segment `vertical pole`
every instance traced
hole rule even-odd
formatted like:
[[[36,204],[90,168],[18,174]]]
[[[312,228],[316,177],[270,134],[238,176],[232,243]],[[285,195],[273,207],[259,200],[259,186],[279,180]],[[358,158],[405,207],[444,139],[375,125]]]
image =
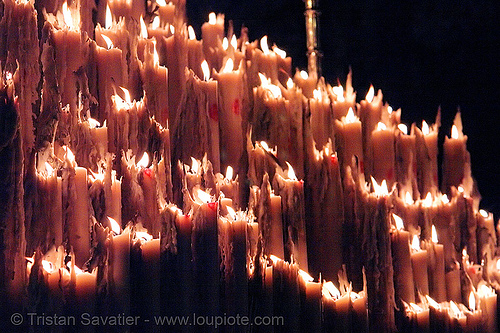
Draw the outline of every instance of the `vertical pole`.
[[[306,29],[307,47],[308,67],[308,71],[309,75],[315,75],[318,79],[321,75],[321,64],[320,60],[322,55],[319,49],[319,42],[318,38],[319,26],[319,17],[320,13],[318,9],[318,0],[304,0],[306,9],[304,13],[305,17]]]

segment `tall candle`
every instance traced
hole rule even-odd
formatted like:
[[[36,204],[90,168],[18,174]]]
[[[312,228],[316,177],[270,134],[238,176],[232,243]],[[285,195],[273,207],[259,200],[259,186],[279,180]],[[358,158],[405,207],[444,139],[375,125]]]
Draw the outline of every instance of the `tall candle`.
[[[310,119],[311,129],[314,141],[318,150],[323,148],[322,147],[327,143],[329,138],[333,138],[333,128],[332,111],[330,105],[330,101],[324,89],[315,89],[313,92],[313,98],[309,99]]]
[[[246,119],[245,102],[244,76],[243,63],[242,61],[237,69],[233,69],[233,61],[230,57],[226,62],[223,69],[214,76],[219,82],[219,104],[220,118],[225,120],[219,123],[220,127],[220,147],[221,169],[224,170],[230,165],[234,168],[237,173],[241,172],[240,163],[244,148],[244,128],[243,119]]]
[[[203,50],[205,56],[211,69],[220,70],[222,63],[219,62],[217,55],[217,51],[224,35],[224,15],[220,14],[210,13],[208,22],[204,23],[201,28],[202,32]]]
[[[451,137],[446,136],[443,146],[443,176],[442,189],[443,193],[450,193],[450,188],[453,186],[457,187],[462,184],[464,180],[466,164],[471,160],[466,148],[467,136],[463,134],[460,113],[457,113],[451,131]]]
[[[393,218],[397,227],[392,231],[391,240],[395,282],[395,289],[396,297],[400,297],[405,302],[410,303],[414,303],[415,301],[414,283],[411,262],[409,237],[410,233],[404,230],[403,220],[398,216],[393,213]]]
[[[395,179],[395,147],[394,130],[391,128],[387,128],[384,123],[379,122],[377,129],[372,132],[371,139],[372,148],[371,150],[372,154],[369,158],[372,164],[372,175],[379,183],[383,180],[387,181],[389,187],[391,187]]]
[[[365,175],[371,175],[373,170],[372,161],[373,155],[377,153],[372,151],[373,147],[371,142],[372,134],[377,128],[377,124],[381,121],[382,103],[382,98],[383,98],[381,90],[379,90],[376,96],[373,86],[371,86],[364,100],[361,101],[359,105],[359,110],[358,114],[362,123],[363,143],[365,166]]]
[[[432,239],[431,243],[427,243],[428,264],[429,282],[430,296],[438,302],[443,302],[447,300],[446,294],[445,273],[444,246],[438,243],[438,239],[436,229],[434,225],[432,225]]]
[[[355,158],[360,169],[360,172],[364,173],[364,165],[362,139],[362,125],[358,117],[354,113],[353,109],[350,107],[345,117],[344,115],[340,121],[336,119],[336,142],[339,152],[343,152],[339,155],[343,170],[348,166],[353,167],[353,158]]]
[[[334,87],[328,86],[327,90],[332,101],[332,110],[334,119],[340,120],[344,117],[346,117],[348,113],[350,108],[355,108],[356,101],[356,94],[353,89],[352,84],[352,72],[350,71],[347,76],[345,88],[341,85],[335,86]]]
[[[416,297],[418,300],[419,294],[424,295],[429,295],[428,269],[427,250],[422,250],[420,247],[420,241],[418,236],[414,234],[411,246],[412,248],[411,260],[416,291]]]

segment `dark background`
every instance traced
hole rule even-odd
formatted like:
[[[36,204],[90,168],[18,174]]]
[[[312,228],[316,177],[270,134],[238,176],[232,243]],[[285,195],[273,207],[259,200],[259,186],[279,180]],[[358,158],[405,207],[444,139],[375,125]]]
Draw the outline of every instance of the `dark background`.
[[[471,0],[399,1],[335,1],[319,0],[320,15],[320,47],[324,55],[322,62],[323,75],[329,83],[344,82],[350,66],[353,72],[353,85],[358,94],[358,100],[364,97],[370,85],[382,90],[385,99],[394,109],[402,107],[402,121],[408,125],[415,121],[420,126],[423,119],[433,124],[439,106],[442,111],[441,143],[449,132],[455,114],[460,107],[472,163],[472,171],[482,195],[481,207],[495,213],[495,219],[500,218],[500,142],[497,131],[500,127],[500,24],[500,0]],[[307,68],[304,14],[305,5],[302,0],[255,0],[251,1],[209,0],[187,0],[187,11],[188,21],[200,37],[202,23],[208,20],[208,12],[224,13],[227,21],[232,20],[238,36],[241,26],[248,26],[250,41],[268,35],[270,45],[275,44],[286,51],[293,58],[293,66],[302,69]]]

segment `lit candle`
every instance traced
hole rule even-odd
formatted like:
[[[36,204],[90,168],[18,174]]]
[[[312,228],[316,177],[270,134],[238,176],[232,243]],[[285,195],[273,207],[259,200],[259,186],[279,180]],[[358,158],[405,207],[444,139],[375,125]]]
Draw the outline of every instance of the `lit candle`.
[[[430,192],[435,195],[437,190],[438,182],[438,134],[440,123],[440,113],[438,113],[435,124],[429,126],[424,120],[422,123],[422,129],[420,130],[416,127],[414,127],[416,135],[417,170],[418,189],[421,194]]]
[[[313,92],[316,88],[316,87],[318,80],[317,76],[314,74],[308,75],[310,74],[306,71],[302,70],[302,71],[297,70],[294,76],[293,80],[296,85],[301,89],[304,96],[309,99],[314,97]]]
[[[345,88],[341,85],[335,86],[334,87],[328,86],[327,90],[332,101],[332,110],[334,119],[340,120],[344,117],[346,117],[348,113],[351,108],[355,108],[355,104],[356,94],[353,89],[352,84],[352,72],[350,71],[348,72]]]
[[[75,262],[79,266],[83,266],[90,256],[91,240],[91,231],[89,212],[89,199],[87,179],[87,168],[77,167],[73,154],[69,148],[65,147],[66,155],[66,163],[63,172],[63,178],[67,172],[67,179],[63,179],[63,183],[66,183],[67,189],[62,189],[66,196],[67,204],[69,207],[69,213],[66,217],[65,222],[67,226],[69,241],[72,246],[76,256]]]
[[[398,302],[398,298],[408,303],[415,303],[415,293],[412,268],[411,263],[410,248],[409,237],[410,233],[404,230],[403,220],[397,215],[393,214],[393,218],[396,226],[396,228],[392,230],[391,239],[392,250],[395,281],[395,292],[397,297],[396,301]]]
[[[203,81],[200,81],[201,88],[205,95],[205,109],[208,121],[210,138],[208,154],[208,159],[213,163],[214,172],[221,172],[220,161],[220,132],[219,117],[218,82],[210,77],[210,70],[207,62],[204,59],[200,66],[203,76]]]
[[[203,41],[197,39],[196,34],[192,26],[187,26],[188,38],[187,42],[188,56],[188,65],[190,69],[194,71],[194,73],[200,78],[205,78],[205,73],[200,66],[201,62],[206,62],[204,59],[203,50]],[[210,69],[207,62],[208,74],[209,77]]]
[[[209,20],[203,24],[201,28],[202,32],[203,50],[206,59],[211,69],[219,70],[222,64],[219,61],[217,54],[217,52],[221,44],[222,39],[224,35],[224,15],[220,14],[217,15],[213,12],[209,14]]]
[[[443,146],[443,176],[442,189],[443,193],[450,193],[450,188],[453,186],[457,187],[464,183],[464,178],[466,175],[466,168],[470,161],[470,157],[466,148],[467,136],[462,133],[462,123],[459,111],[455,118],[451,131],[451,137],[446,137]]]
[[[223,192],[226,198],[231,198],[235,208],[240,208],[239,197],[239,188],[238,175],[233,180],[233,169],[231,166],[227,166],[225,177],[221,173],[216,174],[216,181],[217,193]]]
[[[148,44],[145,53],[145,59],[141,69],[141,76],[145,93],[147,107],[149,112],[161,125],[166,127],[169,118],[168,109],[168,94],[164,93],[168,90],[168,68],[159,65],[159,57],[156,46],[156,42],[154,39],[152,44]]]
[[[446,295],[445,274],[444,248],[442,244],[438,244],[438,241],[436,229],[434,225],[432,225],[432,239],[431,243],[427,243],[428,265],[428,270],[430,277],[429,282],[430,296],[438,302],[445,302],[447,299]]]
[[[196,313],[200,313],[200,315],[217,315],[219,312],[219,268],[218,245],[217,216],[218,205],[209,194],[196,187],[193,191],[193,213],[192,246],[193,264],[195,287],[195,291],[197,299]]]
[[[371,137],[371,149],[372,155],[368,158],[371,162],[372,166],[372,171],[371,175],[379,182],[386,180],[390,188],[395,181],[395,147],[394,130],[391,128],[387,128],[385,124],[379,121],[377,129],[372,132]]]
[[[309,99],[310,119],[311,128],[313,139],[316,145],[316,147],[319,151],[327,143],[329,138],[333,139],[333,124],[332,113],[328,96],[325,90],[318,88],[313,91],[313,98]]]
[[[338,151],[343,153],[340,156],[340,160],[344,170],[348,166],[353,167],[353,160],[355,157],[360,172],[364,172],[363,148],[362,143],[362,126],[360,120],[354,113],[353,109],[349,108],[347,115],[342,117],[340,121],[336,119],[336,132],[337,130],[336,142]]]
[[[413,273],[414,283],[415,281],[416,295],[418,300],[419,294],[424,295],[429,295],[428,270],[427,251],[420,248],[420,241],[418,236],[414,234],[411,246],[412,250],[411,258]]]
[[[377,128],[377,124],[381,121],[382,103],[382,98],[383,98],[381,90],[379,90],[376,96],[373,86],[371,86],[364,100],[360,101],[358,114],[362,124],[363,142],[365,166],[365,175],[371,175],[372,171],[372,159],[374,154],[378,152],[372,152],[373,147],[371,142],[372,134]],[[387,151],[387,153],[395,151],[392,147],[391,151]]]
[[[304,182],[296,178],[294,171],[291,165],[287,162],[288,168],[286,176],[282,170],[283,177],[276,172],[273,182],[273,187],[277,193],[281,196],[282,200],[284,231],[285,256],[291,263],[296,263],[301,267],[308,267],[306,239],[306,232],[304,210]]]
[[[105,34],[100,34],[101,38],[106,42],[106,47],[102,47],[94,43],[94,55],[96,59],[97,66],[98,84],[97,88],[99,92],[98,100],[99,104],[99,109],[98,120],[103,121],[110,116],[112,102],[111,97],[116,88],[120,86],[125,86],[127,79],[124,70],[127,66],[121,50],[115,47],[110,39]]]
[[[497,295],[492,288],[482,281],[479,285],[477,289],[477,293],[479,300],[479,306],[482,312],[483,319],[485,318],[485,326],[484,328],[486,332],[496,332],[498,327],[497,320]]]
[[[241,170],[240,166],[240,162],[244,149],[244,128],[243,119],[246,119],[245,101],[244,76],[243,62],[241,62],[239,68],[233,69],[233,61],[230,57],[225,63],[223,69],[214,76],[219,82],[219,99],[220,103],[219,107],[220,115],[220,119],[225,119],[219,123],[220,127],[220,146],[221,170],[227,169],[228,164],[232,166],[239,175]]]
[[[314,279],[306,272],[302,270],[299,270],[299,281],[301,289],[301,292],[305,294],[305,299],[302,307],[301,308],[301,314],[303,319],[301,325],[309,331],[313,332],[317,332],[321,331],[321,325],[322,315],[321,311],[322,289],[322,282],[314,282]]]

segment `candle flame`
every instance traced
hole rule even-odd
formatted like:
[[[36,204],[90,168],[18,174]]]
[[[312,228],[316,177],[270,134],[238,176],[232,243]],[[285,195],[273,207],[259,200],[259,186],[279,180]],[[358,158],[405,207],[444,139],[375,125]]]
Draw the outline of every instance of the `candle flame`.
[[[440,304],[438,303],[428,295],[425,296],[427,300],[429,303],[429,305],[436,309],[440,309]]]
[[[211,202],[212,198],[211,195],[200,189],[199,190],[198,188],[196,193],[198,197],[203,203],[207,203]]]
[[[423,120],[422,123],[422,132],[424,135],[428,135],[430,133],[430,129],[429,126],[425,120]]]
[[[156,3],[161,7],[166,6],[166,1],[164,0],[156,0]]]
[[[495,296],[495,293],[492,288],[484,283],[480,282],[477,291],[479,295],[484,297]]]
[[[42,260],[42,266],[44,270],[48,273],[52,273],[55,269],[55,268],[52,262],[46,260]]]
[[[234,68],[234,62],[232,58],[228,58],[222,70],[222,72],[227,73],[232,72]]]
[[[378,122],[377,126],[377,130],[379,131],[388,129],[387,128],[387,126],[382,122]]]
[[[146,39],[148,38],[148,34],[147,27],[144,20],[142,14],[140,17],[140,37]]]
[[[109,5],[108,3],[106,6],[105,24],[105,29],[110,29],[112,25],[113,21],[113,19]]]
[[[103,34],[101,34],[101,36],[105,42],[107,46],[107,49],[112,49],[114,45],[113,44],[111,39],[105,35]]]
[[[141,158],[137,163],[137,167],[142,168],[147,168],[149,164],[149,156],[147,152],[144,152],[142,157]]]
[[[270,83],[270,79],[266,78],[266,77],[264,74],[260,73],[258,73],[260,78],[262,87],[265,89],[266,89],[271,92],[271,93],[275,99],[280,97],[282,96],[281,91],[281,89],[277,86],[273,84]]]
[[[303,78],[301,79],[307,80],[309,77],[308,72],[304,70],[302,70],[301,72],[300,70],[300,76]]]
[[[497,260],[496,265],[496,269],[500,271],[500,258],[498,259]]]
[[[159,16],[155,16],[152,21],[151,24],[151,29],[155,30],[159,28],[160,26],[160,20]]]
[[[405,194],[405,203],[409,205],[413,204],[414,202],[413,198],[411,193],[407,191]]]
[[[169,28],[171,34],[174,35],[175,33],[175,29],[174,25],[170,25]],[[159,16],[158,18],[158,23],[159,21]]]
[[[458,129],[456,125],[453,125],[451,131],[451,138],[454,139],[458,139],[459,137]]]
[[[357,119],[357,117],[355,115],[352,107],[350,107],[348,111],[346,116],[345,117],[345,122],[348,123],[354,123]]]
[[[396,225],[397,230],[404,230],[404,226],[403,219],[399,216],[393,213],[392,215]]]
[[[403,134],[408,135],[408,128],[406,124],[401,124],[403,123],[399,124],[398,123],[398,128]]]
[[[93,118],[89,117],[87,120],[89,124],[90,129],[91,128],[95,128],[100,127],[100,122],[97,120]]]
[[[462,256],[463,258],[467,258],[468,256],[467,249],[465,246],[462,251]]]
[[[70,148],[66,146],[63,146],[63,148],[65,151],[65,155],[66,159],[67,159],[72,163],[76,162],[75,161],[75,157]]]
[[[109,216],[107,217],[110,224],[111,230],[117,235],[119,235],[121,232],[122,231],[120,226],[117,221],[113,218]]]
[[[313,282],[314,280],[314,278],[305,271],[301,269],[299,269],[299,274],[305,282]]]
[[[65,25],[68,27],[72,27],[74,26],[71,12],[68,8],[66,0],[62,5],[62,12],[64,20]]]
[[[432,234],[431,238],[433,243],[437,244],[438,242],[437,232],[434,224],[431,229],[432,229],[431,234]]]
[[[226,170],[226,174],[225,176],[226,180],[232,180],[234,171],[233,172],[233,168],[230,166],[228,166]]]
[[[131,102],[131,97],[129,92],[128,89],[124,88],[125,87],[121,87],[119,88],[123,91],[125,99],[124,101],[128,104],[130,105],[132,101]]]
[[[197,174],[199,172],[200,166],[200,162],[196,159],[193,157],[191,157],[192,163],[191,167],[191,171],[193,174]]]
[[[204,81],[209,81],[210,77],[210,69],[207,61],[206,60],[202,60],[204,61],[201,64],[201,68],[203,73],[203,77]]]
[[[419,251],[421,250],[420,245],[420,241],[418,236],[416,235],[414,235],[412,239],[411,248],[415,251]]]
[[[228,37],[224,37],[222,42],[222,46],[224,50],[227,50],[229,46],[229,42],[227,38]]]
[[[159,66],[159,57],[156,46],[156,40],[153,40],[153,62],[155,66]]]
[[[462,314],[462,313],[454,301],[450,301],[450,308],[452,312],[452,315],[456,318],[460,318]]]
[[[488,212],[483,209],[480,209],[479,211],[480,215],[484,217],[485,218],[487,218],[489,216]]]
[[[319,89],[315,89],[313,92],[313,97],[318,100],[321,100],[322,99],[322,95],[320,90]]]
[[[389,195],[389,193],[386,180],[382,180],[381,184],[379,185],[373,177],[371,177],[373,188],[376,195],[385,195],[385,196]]]
[[[45,167],[47,175],[49,176],[53,175],[54,171],[54,168],[47,162],[45,162]]]
[[[468,300],[469,304],[469,308],[471,311],[475,311],[476,309],[476,299],[474,294],[472,290],[469,295],[469,299]]]
[[[338,103],[339,102],[343,102],[345,101],[344,94],[344,90],[342,85],[337,86],[333,87],[332,86],[332,90],[335,95],[336,95]]]
[[[447,204],[450,202],[448,196],[445,194],[444,193],[441,197],[441,199],[442,203]]]
[[[236,214],[235,210],[230,206],[226,206],[227,210],[228,210],[228,214],[231,218],[232,220],[236,220],[237,215]]]
[[[233,48],[234,49],[236,50],[238,46],[237,44],[238,44],[236,36],[233,34],[231,38],[231,42],[230,43]]]
[[[371,103],[373,101],[374,97],[374,89],[373,85],[371,85],[366,95],[365,100],[369,103]]]
[[[287,166],[288,166],[288,170],[287,175],[289,179],[293,180],[297,180],[297,178],[293,168],[290,163],[286,162]]]
[[[411,301],[410,306],[413,310],[414,311],[418,313],[423,312],[423,308],[416,304],[412,302]]]
[[[388,113],[391,114],[393,113],[393,108],[389,105],[387,108]]]
[[[209,18],[208,23],[211,25],[215,25],[217,20],[216,20],[217,18],[215,13],[214,12],[210,12],[212,13],[209,13],[208,20]]]
[[[268,39],[267,35],[266,35],[262,37],[260,41],[260,45],[261,49],[265,55],[269,54],[270,52],[268,45]]]
[[[280,58],[285,59],[287,55],[286,51],[285,51],[281,49],[276,46],[273,46],[273,50]]]
[[[192,25],[188,26],[188,36],[190,40],[196,40],[196,35],[194,30],[192,26],[190,26]]]
[[[294,83],[292,79],[290,78],[288,78],[286,85],[287,83],[287,89],[292,89],[294,87]]]
[[[427,207],[427,208],[432,206],[433,202],[433,198],[431,192],[428,192],[425,198],[422,203],[423,207]]]
[[[147,242],[147,241],[151,241],[153,238],[154,237],[147,232],[145,231],[136,231],[135,233],[135,237],[136,239],[140,239]]]
[[[331,298],[335,299],[339,299],[341,296],[340,292],[336,286],[334,285],[332,281],[328,281],[323,284],[323,288],[327,291]]]
[[[270,151],[269,147],[267,143],[268,142],[262,141],[261,140],[260,144],[262,147],[263,148],[267,151]]]
[[[465,192],[464,188],[460,185],[457,189],[459,193],[464,193]]]
[[[273,265],[276,265],[278,262],[282,260],[283,259],[281,259],[274,255],[270,255],[269,257],[270,259],[273,263]]]

